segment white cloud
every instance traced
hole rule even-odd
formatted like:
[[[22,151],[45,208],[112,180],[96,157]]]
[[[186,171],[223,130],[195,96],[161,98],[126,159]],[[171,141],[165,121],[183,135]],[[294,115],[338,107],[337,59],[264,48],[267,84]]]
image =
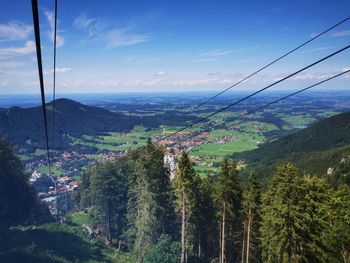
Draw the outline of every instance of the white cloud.
[[[56,73],[66,73],[72,71],[72,69],[70,68],[56,68],[55,72],[56,70]]]
[[[322,47],[310,49],[300,52],[301,53],[308,53],[320,51],[327,50],[333,47],[329,46],[324,46],[326,47]]]
[[[200,53],[199,56],[206,56],[210,57],[223,56],[228,55],[234,53],[241,52],[247,50],[244,48],[239,48],[237,49],[228,50],[226,49],[217,49],[206,52]]]
[[[320,80],[325,79],[331,77],[340,72],[315,72],[311,73],[300,73],[291,79],[296,80]]]
[[[228,50],[216,49],[217,50],[213,50],[206,52],[198,54],[201,56],[210,56],[208,57],[217,56],[222,56],[230,54],[234,51],[231,50]]]
[[[157,57],[153,58],[142,59],[135,61],[137,64],[145,64],[155,62],[161,60],[161,58]]]
[[[150,38],[149,34],[136,34],[130,33],[131,29],[129,28],[124,28],[120,29],[116,29],[108,32],[107,35],[107,47],[110,48],[116,47],[129,46],[138,44],[149,41]]]
[[[0,67],[3,68],[16,68],[21,67],[25,65],[26,65],[26,63],[22,61],[12,60],[0,60]]]
[[[32,26],[16,21],[13,21],[6,24],[0,24],[0,41],[20,40],[27,39],[27,38],[32,31]]]
[[[75,20],[74,19],[73,26],[79,29],[86,30],[88,33],[88,38],[90,39],[94,39],[102,37],[106,33],[102,31],[108,26],[108,24],[104,19],[98,18],[88,18],[88,17],[85,13],[81,13]]]
[[[212,77],[221,75],[221,72],[210,72],[205,75]]]
[[[129,63],[135,61],[135,57],[134,56],[130,56],[126,58],[125,61],[127,63]]]
[[[76,28],[85,29],[92,25],[93,23],[97,22],[97,19],[93,18],[88,18],[86,14],[84,13],[80,15],[74,20],[73,24]]]
[[[198,59],[195,59],[183,60],[183,62],[201,62],[199,63],[204,62],[214,62],[219,61],[215,58],[202,58]]]
[[[72,71],[72,69],[68,67],[63,67],[61,68],[56,68],[56,73],[67,73]],[[44,74],[48,74],[53,73],[53,69],[49,70],[51,71],[44,71]]]
[[[16,47],[4,48],[0,49],[0,57],[4,58],[5,57],[9,57],[27,55],[32,53],[36,50],[34,41],[26,41],[25,46],[23,47]]]
[[[345,30],[341,31],[338,31],[333,33],[331,36],[336,37],[341,37],[350,36],[350,30]]]
[[[316,37],[316,36],[320,34],[316,32],[313,32],[309,34],[309,37],[312,38]]]
[[[153,76],[157,77],[158,75],[158,77],[165,76],[168,74],[164,71],[158,71],[158,72],[153,75]]]
[[[37,86],[39,85],[39,81],[37,80],[25,80],[21,82],[22,85],[26,87],[31,86]]]
[[[112,27],[111,23],[102,18],[90,18],[84,13],[78,16],[73,22],[73,26],[79,29],[85,30],[88,34],[87,39],[98,39],[106,42],[107,48],[113,48],[117,47],[130,46],[146,42],[150,40],[150,34],[139,34],[134,32],[134,27]]]
[[[342,71],[343,72],[350,70],[350,67],[345,67],[347,68],[343,68]]]
[[[55,22],[54,13],[48,10],[44,10],[44,12],[49,23],[51,29],[52,30],[46,33],[49,38],[50,38],[53,43],[54,39],[54,24]],[[56,43],[57,47],[61,47],[64,43],[64,39],[59,33],[57,29],[56,39]]]

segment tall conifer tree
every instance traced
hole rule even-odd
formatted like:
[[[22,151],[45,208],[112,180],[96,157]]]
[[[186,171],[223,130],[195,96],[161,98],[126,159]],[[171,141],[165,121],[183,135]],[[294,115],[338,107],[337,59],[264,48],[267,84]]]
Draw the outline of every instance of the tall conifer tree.
[[[219,175],[216,193],[216,201],[218,209],[218,214],[220,226],[220,263],[237,261],[237,250],[234,246],[236,236],[237,226],[239,222],[239,215],[241,207],[242,192],[238,180],[238,176],[239,172],[235,162],[225,159],[221,167],[222,171]]]
[[[244,236],[242,250],[242,254],[243,262],[247,263],[252,262],[258,262],[260,258],[260,252],[259,229],[260,220],[258,210],[260,207],[261,200],[260,187],[256,177],[256,173],[251,173],[248,180],[247,187],[244,193],[244,201],[243,205],[244,211]]]
[[[194,247],[193,247],[195,240],[198,240],[198,235],[195,234],[198,233],[199,207],[199,196],[200,178],[196,174],[194,170],[191,162],[187,154],[183,153],[178,165],[178,172],[175,179],[175,185],[177,194],[178,204],[178,208],[181,220],[181,263],[184,263],[188,261],[189,253],[191,249],[193,251]]]

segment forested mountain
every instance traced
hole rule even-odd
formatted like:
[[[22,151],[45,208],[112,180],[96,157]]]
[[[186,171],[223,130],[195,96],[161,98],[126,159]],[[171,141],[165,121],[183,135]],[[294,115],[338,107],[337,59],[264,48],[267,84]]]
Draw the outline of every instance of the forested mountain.
[[[267,169],[266,167],[273,169],[276,164],[291,161],[299,166],[303,170],[315,173],[324,173],[329,166],[338,162],[343,154],[349,151],[350,137],[350,112],[346,112],[332,117],[321,120],[298,132],[264,144],[254,150],[241,153],[232,154],[233,159],[241,159],[247,162],[249,166],[259,170]]]
[[[57,147],[67,147],[69,138],[67,135],[75,137],[79,137],[84,134],[91,135],[95,135],[102,132],[115,131],[128,131],[132,128],[134,123],[140,123],[140,118],[127,116],[96,107],[90,107],[74,101],[66,99],[58,99],[56,102],[55,127],[57,127],[55,131],[55,139]],[[27,141],[31,145],[41,146],[44,142],[44,137],[43,116],[41,107],[23,108],[14,107],[0,112],[0,133],[5,134],[15,145],[25,146]],[[49,129],[52,130],[52,102],[47,104],[48,120]]]
[[[56,99],[55,126],[55,145],[56,149],[67,150],[72,137],[78,138],[84,135],[98,135],[108,132],[129,132],[135,125],[142,125],[147,128],[158,128],[161,124],[178,125],[184,124],[189,120],[196,120],[199,118],[192,116],[185,116],[163,113],[152,116],[132,116],[114,112],[98,107],[88,106],[72,100],[66,99]],[[42,107],[37,107],[25,108],[15,107],[0,110],[0,134],[7,136],[12,143],[23,148],[44,148],[44,133]],[[48,124],[49,131],[52,131],[52,119],[53,101],[46,105],[47,108]],[[53,136],[50,132],[49,137]]]

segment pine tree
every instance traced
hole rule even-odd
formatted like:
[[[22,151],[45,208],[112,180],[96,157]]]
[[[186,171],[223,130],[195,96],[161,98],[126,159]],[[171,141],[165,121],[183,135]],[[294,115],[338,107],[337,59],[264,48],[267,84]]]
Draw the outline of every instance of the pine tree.
[[[201,180],[198,186],[199,190],[199,197],[198,208],[197,208],[199,216],[197,222],[198,241],[197,242],[197,256],[205,261],[203,262],[208,262],[210,258],[214,257],[218,254],[213,253],[216,249],[213,243],[216,244],[215,240],[217,235],[217,228],[215,210],[215,206],[213,198],[212,199],[214,189],[213,185],[214,185],[213,179],[210,177]]]
[[[93,168],[91,166],[88,170],[84,171],[83,176],[82,174],[81,181],[79,186],[79,190],[75,195],[74,200],[77,206],[82,209],[90,207],[92,205],[91,202],[90,186],[91,184],[90,179],[93,172]]]
[[[175,185],[177,194],[178,204],[178,208],[181,220],[181,263],[188,262],[189,252],[194,250],[194,243],[199,241],[198,233],[198,224],[200,215],[199,213],[200,193],[199,191],[200,179],[194,170],[191,162],[187,154],[183,153],[178,165],[178,172],[175,178]]]
[[[126,226],[127,189],[126,178],[122,175],[116,172],[115,166],[111,162],[107,162],[98,165],[94,170],[91,180],[91,186],[92,202],[97,211],[96,216],[98,223],[102,224],[104,230],[107,236],[108,241],[111,243],[113,237],[117,238],[121,238]]]
[[[241,207],[242,193],[238,180],[239,171],[237,170],[236,163],[227,159],[225,159],[221,167],[222,171],[219,175],[216,192],[216,199],[220,228],[220,263],[237,261],[237,251],[234,246],[236,237],[237,227],[239,220],[239,215]]]
[[[326,248],[327,253],[323,253],[326,262],[335,262],[350,263],[350,187],[346,185],[342,185],[338,190],[332,192],[329,202],[325,204],[323,209],[325,212],[328,223],[327,226],[322,229],[322,233],[321,238]]]
[[[29,184],[28,179],[24,172],[24,169],[20,161],[12,147],[2,138],[0,136],[0,231],[2,227],[6,229],[10,226],[18,224],[33,223],[41,221],[41,219],[46,219],[47,215],[39,202],[36,197],[33,189]]]
[[[138,262],[142,262],[150,249],[155,245],[162,234],[173,234],[173,224],[175,216],[172,205],[173,199],[169,175],[166,170],[163,163],[164,154],[162,149],[148,140],[147,145],[141,150],[137,154],[133,153],[130,155],[134,163],[133,174],[129,182],[129,193],[128,217],[129,221],[128,225],[129,229],[128,233],[129,243],[133,250]],[[130,185],[131,181],[134,185]]]
[[[243,205],[245,214],[244,215],[244,235],[242,250],[242,261],[247,263],[252,262],[258,262],[260,258],[260,252],[259,229],[260,220],[258,210],[260,207],[261,200],[260,187],[256,177],[256,173],[251,173],[248,180],[246,188],[244,194],[244,201]]]
[[[264,262],[301,262],[313,260],[321,260],[323,247],[320,238],[321,230],[326,227],[326,223],[324,219],[324,213],[321,209],[322,205],[328,201],[330,186],[325,180],[309,176],[302,177],[294,165],[288,164],[287,165],[279,166],[263,198],[262,212],[261,235]]]

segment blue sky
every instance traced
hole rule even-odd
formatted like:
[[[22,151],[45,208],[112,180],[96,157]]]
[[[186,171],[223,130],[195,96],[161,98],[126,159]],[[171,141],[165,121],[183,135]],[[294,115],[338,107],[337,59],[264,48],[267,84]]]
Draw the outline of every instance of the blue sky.
[[[180,0],[142,1],[131,0],[77,1],[59,0],[57,66],[57,93],[165,91],[217,91],[225,88],[323,30],[350,15],[350,0],[241,1],[237,0],[221,1],[184,1]],[[0,94],[11,93],[35,93],[39,92],[30,0],[0,0]],[[241,91],[258,89],[350,43],[350,22],[348,21],[328,34],[234,89]],[[346,51],[339,55],[274,88],[275,90],[286,89],[297,89],[316,82],[350,67],[350,51]],[[39,8],[46,90],[48,94],[52,88],[52,43],[53,1],[39,0]],[[323,85],[322,89],[348,89],[350,81],[349,75]]]

